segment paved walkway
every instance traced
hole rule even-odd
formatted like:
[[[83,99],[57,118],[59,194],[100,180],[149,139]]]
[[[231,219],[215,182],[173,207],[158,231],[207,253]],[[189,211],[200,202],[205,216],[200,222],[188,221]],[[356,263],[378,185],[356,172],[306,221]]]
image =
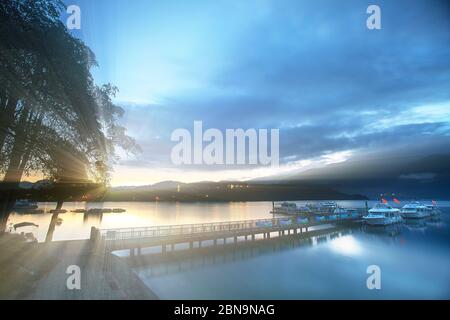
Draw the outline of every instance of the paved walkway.
[[[0,260],[0,299],[158,299],[153,293],[147,289],[131,270],[121,259],[106,253],[99,248],[91,247],[91,242],[87,240],[77,241],[66,241],[37,244],[23,243],[20,238],[13,235],[5,234],[0,237],[0,250],[2,254]],[[66,285],[67,279],[70,275],[65,273],[69,265],[76,265],[80,267],[81,273],[81,290],[69,290]]]

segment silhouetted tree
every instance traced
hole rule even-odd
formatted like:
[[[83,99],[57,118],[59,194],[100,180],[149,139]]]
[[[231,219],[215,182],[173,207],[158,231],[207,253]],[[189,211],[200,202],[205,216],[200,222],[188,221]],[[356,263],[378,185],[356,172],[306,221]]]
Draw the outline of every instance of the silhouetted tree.
[[[96,63],[94,54],[82,41],[71,36],[59,18],[64,6],[60,0],[1,0],[0,6],[0,171],[3,175],[3,181],[7,188],[2,191],[1,201],[5,210],[14,200],[14,189],[18,187],[23,175],[32,172],[43,172],[55,182],[92,179],[97,182],[107,183],[111,166],[115,159],[115,147],[119,146],[131,152],[140,150],[134,140],[126,135],[126,130],[116,122],[125,112],[111,101],[118,89],[111,85],[95,86],[90,70]],[[5,224],[7,218],[4,213],[0,223],[0,231]]]

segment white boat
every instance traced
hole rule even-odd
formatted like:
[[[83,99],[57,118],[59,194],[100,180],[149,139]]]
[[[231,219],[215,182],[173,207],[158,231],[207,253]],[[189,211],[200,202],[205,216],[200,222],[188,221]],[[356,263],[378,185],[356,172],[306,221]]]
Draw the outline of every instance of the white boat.
[[[21,199],[16,201],[14,206],[13,209],[20,210],[24,210],[37,209],[38,207],[38,206],[37,202],[32,201],[25,199]]]
[[[419,202],[411,202],[402,207],[400,212],[401,212],[402,217],[408,219],[418,219],[427,217],[431,216],[431,210],[424,205]]]
[[[336,214],[343,213],[346,211],[345,210],[338,206],[339,205],[335,202],[322,202],[321,204],[320,202],[317,208],[317,214],[330,214],[334,213]],[[342,211],[342,212],[339,211],[343,210]]]
[[[431,216],[435,216],[440,214],[441,213],[437,206],[434,204],[429,204],[425,205]]]
[[[342,219],[355,218],[359,217],[359,215],[356,209],[352,209],[344,208],[340,206],[335,202],[322,202],[324,203],[319,203],[315,212],[318,215],[324,215],[332,217],[330,220],[333,220],[335,217],[337,220]]]
[[[393,224],[401,222],[402,218],[400,214],[400,210],[389,205],[383,203],[379,203],[372,208],[368,211],[368,215],[364,216],[363,219],[368,225],[379,226],[384,226]]]
[[[294,214],[297,210],[297,206],[295,203],[283,202],[278,206],[274,206],[272,212],[270,213],[279,214]]]
[[[272,211],[270,212],[273,214],[281,214],[294,215],[311,213],[311,212],[310,208],[306,207],[298,207],[295,203],[287,202],[283,202],[278,206],[274,206]]]

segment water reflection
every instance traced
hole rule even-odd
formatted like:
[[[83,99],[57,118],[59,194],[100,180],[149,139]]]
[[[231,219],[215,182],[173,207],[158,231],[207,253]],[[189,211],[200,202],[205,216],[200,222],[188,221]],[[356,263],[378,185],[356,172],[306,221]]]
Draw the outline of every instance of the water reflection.
[[[311,232],[308,236],[300,235],[294,235],[247,242],[242,242],[235,245],[230,245],[189,250],[176,251],[168,254],[151,253],[132,257],[129,256],[123,257],[124,252],[119,253],[126,262],[140,275],[144,277],[160,277],[175,273],[211,266],[237,262],[254,258],[258,256],[270,255],[276,252],[281,252],[303,247],[311,247],[331,241],[332,243],[337,242],[336,248],[346,255],[350,252],[356,253],[355,242],[351,237],[352,229],[330,228]],[[340,238],[344,241],[339,242]]]
[[[54,241],[62,240],[89,239],[90,227],[107,228],[118,228],[163,225],[196,223],[215,222],[250,219],[261,219],[270,217],[269,212],[271,208],[271,203],[267,202],[239,203],[168,203],[146,202],[106,202],[102,203],[66,202],[63,207],[68,212],[55,215],[48,212],[56,207],[56,203],[39,203],[39,213],[22,212],[14,211],[9,215],[8,223],[32,222],[40,225],[38,230],[30,229],[26,231],[33,233],[40,242],[50,239]],[[72,211],[79,209],[87,210],[100,208],[124,208],[127,212],[119,213],[81,213]],[[64,222],[59,228],[55,228],[57,218],[63,218]]]
[[[431,217],[427,222],[427,225],[433,227],[437,228],[441,228],[445,226],[445,225],[443,221],[440,216],[433,216],[435,217]]]
[[[208,299],[285,299],[346,298],[350,299],[405,298],[450,298],[450,250],[449,203],[443,203],[441,216],[384,227],[373,227],[356,224],[337,230],[323,230],[311,237],[289,236],[239,244],[214,250],[207,248],[192,252],[181,250],[165,257],[157,254],[127,260],[142,281],[161,298]],[[249,203],[102,203],[66,203],[63,207],[69,211],[52,220],[53,215],[49,213],[39,214],[14,213],[9,220],[11,225],[28,221],[39,226],[25,225],[16,232],[32,233],[42,242],[49,233],[50,226],[54,225],[52,241],[88,238],[91,226],[104,228],[145,226],[268,218],[272,203]],[[383,291],[368,291],[365,285],[367,278],[366,267],[375,263],[382,268],[383,280]],[[90,214],[70,212],[76,208],[121,207],[127,209],[125,213]],[[345,207],[358,207],[365,202],[345,202]],[[39,204],[39,209],[54,209],[56,204]],[[58,227],[59,218],[64,219]]]
[[[426,231],[428,225],[427,220],[430,220],[427,218],[424,218],[420,219],[406,219],[404,222],[405,227],[414,232],[422,232],[422,233]]]
[[[361,254],[362,250],[361,244],[353,237],[349,236],[345,236],[338,239],[335,239],[331,242],[330,247],[332,250],[338,253],[349,256],[352,256]]]
[[[324,230],[310,238],[288,237],[261,241],[247,247],[243,244],[225,251],[197,251],[196,255],[179,253],[170,257],[159,259],[157,254],[147,258],[138,257],[131,262],[134,270],[142,281],[161,298],[216,299],[373,299],[450,299],[450,246],[449,209],[444,208],[442,216],[383,227],[356,226],[338,230]],[[383,280],[383,291],[368,290],[366,286],[367,275],[366,268],[373,264],[379,265],[382,270]],[[424,232],[417,232],[418,228],[425,228]]]
[[[48,212],[56,207],[56,203],[39,203],[38,211],[28,212],[22,212],[14,211],[10,214],[7,225],[25,222],[30,222],[40,225],[38,229],[28,228],[25,232],[31,232],[41,242],[49,238],[49,229],[52,241],[64,240],[85,239],[89,238],[91,227],[106,228],[117,228],[179,224],[214,222],[237,220],[264,219],[272,216],[268,213],[272,210],[272,202],[243,202],[221,203],[169,203],[147,202],[107,202],[101,203],[73,202],[65,202],[63,208],[68,211],[55,217]],[[98,213],[96,214],[71,212],[77,209],[87,210],[98,208],[123,208],[127,211],[123,213]],[[362,208],[366,205],[364,201],[337,201],[340,206],[348,208]],[[435,216],[427,221],[427,225],[433,224],[437,226],[439,222]],[[64,223],[57,228],[54,227],[58,218],[64,218]],[[298,201],[297,206],[305,205],[309,201]],[[450,202],[439,202],[441,206],[449,206]],[[373,205],[376,201],[370,201],[369,206]]]
[[[83,224],[86,225],[93,226],[97,226],[101,225],[103,218],[103,213],[98,213],[100,214],[85,212],[83,214]]]
[[[378,237],[386,237],[390,238],[395,239],[399,237],[402,231],[402,225],[400,224],[392,224],[394,225],[381,226],[377,226],[363,225],[361,228],[365,233],[370,234],[376,235]]]

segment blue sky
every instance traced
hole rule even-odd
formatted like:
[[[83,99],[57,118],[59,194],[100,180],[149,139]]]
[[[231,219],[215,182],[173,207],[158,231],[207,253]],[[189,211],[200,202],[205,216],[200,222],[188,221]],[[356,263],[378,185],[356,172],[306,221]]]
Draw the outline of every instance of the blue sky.
[[[112,82],[120,91],[115,101],[127,111],[123,120],[130,135],[135,137],[144,151],[136,157],[124,157],[115,167],[112,184],[146,184],[168,179],[184,181],[241,179],[305,169],[364,155],[378,150],[386,152],[410,145],[416,149],[423,146],[427,153],[440,152],[450,145],[450,5],[445,1],[379,1],[221,0],[210,1],[91,0],[65,2],[79,5],[82,13],[81,30],[72,33],[85,41],[96,55],[100,67],[92,70],[97,83]],[[174,167],[170,160],[170,150],[175,144],[169,140],[171,132],[178,128],[192,128],[194,120],[202,120],[206,128],[280,128],[280,169],[264,168]],[[366,9],[370,3],[381,7],[382,30],[366,29]]]

